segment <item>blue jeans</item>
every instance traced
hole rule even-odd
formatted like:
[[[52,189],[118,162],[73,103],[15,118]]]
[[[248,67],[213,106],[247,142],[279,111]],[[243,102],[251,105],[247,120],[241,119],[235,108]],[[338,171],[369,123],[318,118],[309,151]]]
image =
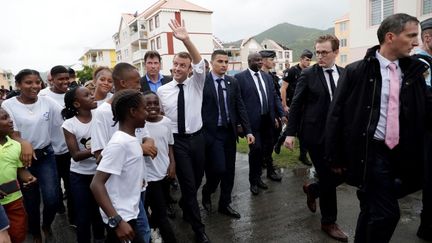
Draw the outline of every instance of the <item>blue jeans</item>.
[[[2,205],[0,203],[0,231],[2,231],[8,228],[9,226],[9,221],[6,213]]]
[[[37,183],[28,188],[23,188],[22,193],[23,193],[24,203],[28,216],[29,232],[35,236],[41,236],[40,225],[40,202],[41,200],[40,195],[42,195],[43,205],[44,205],[42,227],[49,230],[57,212],[59,194],[57,186],[58,180],[56,164],[53,150],[51,144],[44,149],[39,151],[35,151],[37,155],[37,160],[33,159],[32,164],[28,169],[37,179]]]
[[[144,190],[141,194],[141,199],[139,203],[139,212],[136,224],[137,233],[141,235],[142,239],[144,239],[145,242],[148,243],[150,242],[151,234],[150,228],[145,209],[144,205],[145,199],[145,192]]]
[[[77,226],[76,235],[77,233],[77,243],[91,243],[91,231],[93,232],[93,236],[95,240],[103,240],[104,238],[105,226],[102,220],[99,209],[98,205],[96,202],[90,189],[90,184],[93,178],[93,175],[89,175],[79,174],[74,172],[70,172],[70,186],[71,194],[73,195],[72,200],[74,208],[74,214],[75,222]]]

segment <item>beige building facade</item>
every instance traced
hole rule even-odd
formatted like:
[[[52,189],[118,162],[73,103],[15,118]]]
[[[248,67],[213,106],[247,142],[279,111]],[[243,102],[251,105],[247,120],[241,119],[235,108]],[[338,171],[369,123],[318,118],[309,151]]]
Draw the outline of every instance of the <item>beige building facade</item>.
[[[349,52],[348,63],[358,60],[363,58],[367,49],[378,44],[378,40],[376,34],[378,28],[383,19],[392,14],[397,13],[406,13],[410,15],[415,16],[421,21],[426,19],[432,17],[432,0],[350,0],[350,5],[349,22],[350,28],[349,47],[350,51]]]
[[[212,11],[191,3],[184,0],[160,0],[141,13],[131,14],[122,14],[118,32],[113,35],[117,62],[127,62],[132,64],[137,67],[141,75],[145,74],[144,55],[147,50],[154,50],[159,52],[162,58],[161,65],[161,72],[164,74],[169,74],[174,54],[186,50],[183,44],[175,38],[168,24],[173,19],[180,22],[184,21],[189,33],[190,37],[204,58],[209,59],[214,48],[214,41],[212,33],[212,23],[211,19]]]

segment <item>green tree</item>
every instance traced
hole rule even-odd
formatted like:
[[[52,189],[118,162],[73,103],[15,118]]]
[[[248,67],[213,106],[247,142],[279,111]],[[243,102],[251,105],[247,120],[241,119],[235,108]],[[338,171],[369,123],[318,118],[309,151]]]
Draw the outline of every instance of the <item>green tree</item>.
[[[94,69],[92,67],[84,65],[83,70],[77,71],[77,76],[80,82],[83,83],[85,82],[93,79],[93,77],[92,77]]]

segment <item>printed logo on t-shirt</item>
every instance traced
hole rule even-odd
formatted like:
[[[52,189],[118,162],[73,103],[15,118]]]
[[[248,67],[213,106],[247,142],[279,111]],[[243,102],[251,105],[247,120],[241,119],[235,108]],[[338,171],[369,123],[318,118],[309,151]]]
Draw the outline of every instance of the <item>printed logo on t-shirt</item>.
[[[84,147],[86,149],[91,149],[91,139],[90,137],[86,139],[84,138],[81,139],[80,142]]]
[[[49,119],[49,111],[45,112],[43,115],[43,119],[46,121],[50,120]]]

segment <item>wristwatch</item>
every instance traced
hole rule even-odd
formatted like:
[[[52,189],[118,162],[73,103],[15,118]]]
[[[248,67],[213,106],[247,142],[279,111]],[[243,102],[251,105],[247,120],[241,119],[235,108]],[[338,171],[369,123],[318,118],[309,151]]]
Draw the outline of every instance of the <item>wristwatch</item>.
[[[111,229],[115,229],[119,224],[122,220],[122,217],[119,215],[115,215],[117,216],[109,217],[108,220],[108,225]]]

